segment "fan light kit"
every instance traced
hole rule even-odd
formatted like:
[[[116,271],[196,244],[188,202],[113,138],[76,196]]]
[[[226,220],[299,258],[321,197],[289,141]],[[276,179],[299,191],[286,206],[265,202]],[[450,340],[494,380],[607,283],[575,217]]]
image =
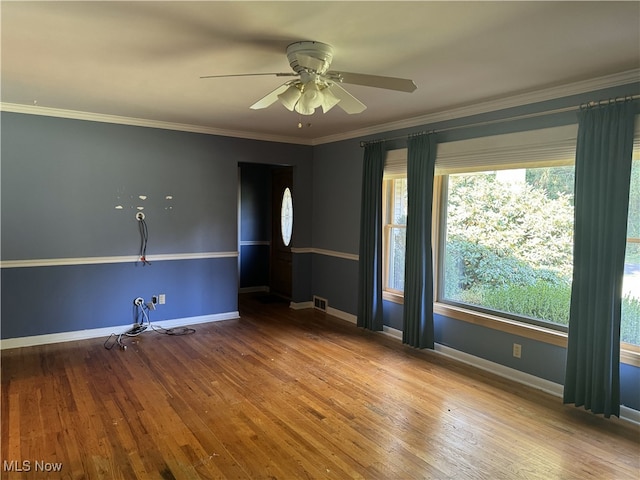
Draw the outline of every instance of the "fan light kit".
[[[204,76],[200,78],[212,78],[246,76],[258,76],[299,77],[283,84],[253,104],[250,108],[256,110],[268,107],[277,101],[290,111],[294,111],[301,115],[312,115],[318,107],[326,113],[337,105],[349,114],[360,113],[366,109],[365,105],[339,85],[345,83],[399,91],[410,93],[417,88],[412,80],[393,77],[334,71],[329,70],[333,57],[333,49],[330,45],[313,41],[298,41],[287,46],[286,54],[293,72],[277,73],[252,73],[233,75],[218,75]]]

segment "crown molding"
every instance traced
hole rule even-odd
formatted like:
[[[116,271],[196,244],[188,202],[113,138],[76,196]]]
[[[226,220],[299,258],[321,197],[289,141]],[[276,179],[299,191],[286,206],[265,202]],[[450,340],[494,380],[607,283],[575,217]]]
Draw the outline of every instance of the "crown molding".
[[[618,73],[529,92],[432,113],[388,123],[380,124],[364,128],[313,139],[274,135],[243,131],[220,129],[220,128],[103,114],[12,103],[0,103],[0,111],[118,124],[189,132],[264,141],[308,145],[313,146],[372,135],[476,115],[560,98],[629,84],[640,81],[640,68]]]
[[[378,125],[334,135],[317,138],[312,141],[312,145],[317,145],[372,135],[445,121],[531,104],[542,102],[603,89],[626,85],[636,82],[640,82],[640,69],[635,69],[614,74],[543,89],[479,103],[427,114],[420,116],[393,122]]]
[[[188,132],[263,141],[311,145],[311,140],[294,137],[274,135],[243,131],[223,129],[198,125],[167,122],[155,120],[96,113],[29,105],[1,102],[0,111],[52,117],[126,125]]]

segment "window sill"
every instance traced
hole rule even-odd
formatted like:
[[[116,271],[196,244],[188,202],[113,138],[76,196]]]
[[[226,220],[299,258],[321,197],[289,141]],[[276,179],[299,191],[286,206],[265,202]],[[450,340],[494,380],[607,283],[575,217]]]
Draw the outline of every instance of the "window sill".
[[[389,290],[384,290],[382,293],[383,300],[384,300],[399,304],[404,304],[404,296],[402,292],[398,292]]]

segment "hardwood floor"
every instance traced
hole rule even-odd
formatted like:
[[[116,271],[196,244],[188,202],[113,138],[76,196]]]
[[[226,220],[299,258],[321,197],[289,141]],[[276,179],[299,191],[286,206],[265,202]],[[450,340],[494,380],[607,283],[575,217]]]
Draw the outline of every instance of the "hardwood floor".
[[[106,350],[99,339],[2,351],[1,479],[67,478],[72,479],[274,479],[419,479],[638,479],[640,475],[640,429],[617,419],[607,420],[561,403],[559,399],[440,357],[436,353],[411,349],[384,335],[368,332],[313,310],[295,311],[280,303],[265,304],[250,298],[241,304],[241,319],[196,326],[194,335],[170,336],[149,332],[128,341],[128,350]]]

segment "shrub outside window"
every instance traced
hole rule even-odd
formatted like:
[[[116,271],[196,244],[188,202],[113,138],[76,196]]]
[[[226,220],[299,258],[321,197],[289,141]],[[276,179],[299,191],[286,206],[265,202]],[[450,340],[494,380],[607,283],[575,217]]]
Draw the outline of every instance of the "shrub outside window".
[[[450,175],[446,179],[443,225],[445,240],[442,245],[440,295],[442,301],[462,305],[483,311],[498,312],[505,316],[521,318],[529,322],[545,324],[552,323],[556,328],[568,326],[571,289],[573,236],[573,196],[574,166],[524,168]]]

